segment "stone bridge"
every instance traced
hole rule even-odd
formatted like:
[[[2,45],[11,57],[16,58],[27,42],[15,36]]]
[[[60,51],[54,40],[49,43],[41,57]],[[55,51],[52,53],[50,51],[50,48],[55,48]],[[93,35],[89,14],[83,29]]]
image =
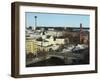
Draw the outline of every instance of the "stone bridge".
[[[82,54],[77,54],[70,52],[63,53],[57,52],[52,53],[54,52],[50,53],[48,53],[48,56],[54,57],[52,56],[57,57],[63,59],[67,58],[68,57],[81,58],[82,59],[83,58]]]
[[[77,54],[70,52],[62,53],[58,52],[60,53],[56,52],[51,52],[53,53],[48,53],[48,57],[47,55],[48,58],[54,57],[59,58],[63,60],[64,60],[64,62],[68,64],[69,62],[70,64],[73,59],[83,59],[85,57],[81,54]]]

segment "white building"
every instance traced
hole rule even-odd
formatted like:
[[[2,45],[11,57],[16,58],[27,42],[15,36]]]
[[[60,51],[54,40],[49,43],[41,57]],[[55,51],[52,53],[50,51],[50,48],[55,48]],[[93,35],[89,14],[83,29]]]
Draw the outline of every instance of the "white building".
[[[45,36],[42,36],[46,38],[43,39],[43,41],[37,41],[37,45],[47,46],[59,44],[64,44],[65,40],[64,39],[56,38],[55,40],[53,36],[51,36],[48,40]]]

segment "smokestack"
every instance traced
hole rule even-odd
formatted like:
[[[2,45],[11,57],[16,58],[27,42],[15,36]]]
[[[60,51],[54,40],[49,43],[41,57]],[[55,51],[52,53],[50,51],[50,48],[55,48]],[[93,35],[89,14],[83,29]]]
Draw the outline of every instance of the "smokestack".
[[[80,23],[80,31],[82,31],[82,23]]]
[[[82,27],[82,23],[80,23],[80,45],[83,41],[83,32]]]

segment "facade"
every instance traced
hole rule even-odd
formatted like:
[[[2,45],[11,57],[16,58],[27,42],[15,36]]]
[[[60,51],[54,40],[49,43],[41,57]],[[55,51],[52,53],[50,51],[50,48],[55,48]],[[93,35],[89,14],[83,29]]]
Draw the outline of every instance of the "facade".
[[[26,40],[26,47],[25,45],[26,49],[26,52],[27,54],[30,53],[36,54],[37,52],[38,47],[35,40],[31,38],[27,39]]]
[[[52,35],[49,39],[45,37],[43,41],[37,41],[37,45],[46,46],[44,47],[51,45],[60,44],[64,44],[65,40],[66,39],[56,38],[55,40],[53,36]],[[44,37],[44,36],[43,35],[43,37]]]

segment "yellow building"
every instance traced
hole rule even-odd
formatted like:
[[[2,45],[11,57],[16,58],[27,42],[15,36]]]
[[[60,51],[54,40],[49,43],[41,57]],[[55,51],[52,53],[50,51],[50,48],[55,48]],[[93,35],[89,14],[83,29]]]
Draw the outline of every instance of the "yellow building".
[[[36,56],[37,54],[37,52],[40,51],[48,51],[48,48],[37,44],[40,43],[34,39],[30,38],[26,38],[26,42],[25,46],[26,50],[26,54],[31,53],[35,54]]]
[[[26,41],[25,48],[26,46],[26,52],[27,54],[30,53],[36,54],[37,52],[38,47],[35,40],[31,38],[27,38]]]

